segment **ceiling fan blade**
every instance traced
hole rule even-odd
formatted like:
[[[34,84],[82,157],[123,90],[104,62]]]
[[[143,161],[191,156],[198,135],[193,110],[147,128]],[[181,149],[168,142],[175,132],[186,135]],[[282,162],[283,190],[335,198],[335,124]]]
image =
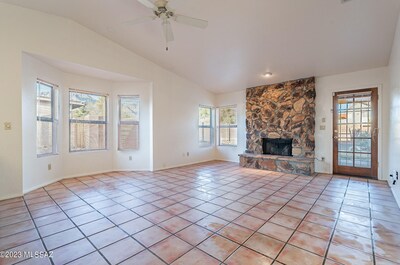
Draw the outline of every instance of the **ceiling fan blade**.
[[[130,25],[134,25],[147,22],[151,21],[156,19],[156,16],[144,16],[146,17],[142,17],[131,20],[124,22],[125,24]]]
[[[176,22],[199,28],[204,29],[208,26],[208,21],[200,19],[198,19],[182,15],[177,15],[179,14],[173,15]]]
[[[156,9],[156,7],[154,3],[149,0],[137,0],[137,1],[148,8],[152,9]]]
[[[167,43],[170,42],[174,41],[174,37],[171,25],[169,21],[168,20],[164,20],[162,24],[163,28],[164,35]]]

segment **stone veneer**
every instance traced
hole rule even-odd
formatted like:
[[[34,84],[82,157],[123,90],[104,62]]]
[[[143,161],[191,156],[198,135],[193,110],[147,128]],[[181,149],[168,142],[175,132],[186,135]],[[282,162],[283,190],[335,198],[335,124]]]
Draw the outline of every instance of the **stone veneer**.
[[[241,155],[240,161],[242,166],[246,167],[266,169],[284,172],[310,175],[314,173],[314,155],[315,141],[314,137],[315,129],[315,77],[300,79],[271,85],[248,88],[246,91],[246,123],[247,135],[246,154]],[[262,138],[293,138],[292,153],[294,157],[284,157],[278,156],[262,155]]]

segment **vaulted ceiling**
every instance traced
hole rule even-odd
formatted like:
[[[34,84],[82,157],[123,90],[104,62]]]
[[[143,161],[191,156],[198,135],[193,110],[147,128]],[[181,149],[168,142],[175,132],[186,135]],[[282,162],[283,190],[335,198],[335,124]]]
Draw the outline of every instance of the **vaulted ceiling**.
[[[210,25],[204,30],[190,27],[172,22],[175,37],[175,41],[169,45],[169,52],[165,51],[165,43],[162,33],[160,21],[151,21],[145,24],[131,25],[124,22],[140,17],[151,15],[151,11],[135,0],[0,0],[1,1],[69,18],[164,67],[217,93],[233,91],[264,84],[311,76],[322,76],[380,67],[388,65],[391,49],[400,8],[400,0],[352,0],[344,3],[340,0],[170,0],[169,5],[181,14],[208,20]],[[266,72],[272,72],[273,76],[267,79],[261,75]]]

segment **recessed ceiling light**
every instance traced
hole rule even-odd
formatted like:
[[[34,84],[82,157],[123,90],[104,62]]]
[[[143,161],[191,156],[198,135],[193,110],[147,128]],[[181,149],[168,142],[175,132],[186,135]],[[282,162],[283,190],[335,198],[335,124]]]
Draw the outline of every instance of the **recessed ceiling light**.
[[[268,78],[272,76],[272,73],[271,72],[267,72],[263,74],[263,76]]]

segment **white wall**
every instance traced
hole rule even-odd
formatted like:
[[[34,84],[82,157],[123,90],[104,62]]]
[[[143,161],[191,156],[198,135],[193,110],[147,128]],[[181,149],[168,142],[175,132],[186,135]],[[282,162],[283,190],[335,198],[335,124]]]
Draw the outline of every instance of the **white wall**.
[[[217,146],[217,159],[235,162],[239,162],[239,158],[238,155],[244,153],[246,149],[246,91],[244,90],[231,93],[219,94],[216,97],[216,106],[219,107],[234,105],[238,106],[237,107],[238,137],[238,142],[236,147],[230,146]]]
[[[385,151],[388,147],[387,140],[389,122],[386,117],[388,117],[389,87],[389,82],[388,67],[380,68],[337,75],[316,78],[316,129],[315,138],[316,144],[315,153],[317,158],[325,157],[325,162],[316,161],[316,172],[332,173],[333,169],[333,143],[332,139],[333,131],[333,92],[375,87],[378,87],[379,100],[378,105],[378,125],[379,129],[378,152],[378,163],[379,161],[378,175],[379,179],[387,179],[387,156]],[[320,125],[325,125],[327,130],[320,130]],[[322,118],[326,118],[326,122],[322,124]]]
[[[151,122],[152,124],[151,100],[152,102],[151,95],[152,84],[147,82],[115,82],[112,87],[113,114],[112,114],[114,119],[113,130],[115,136],[113,139],[113,170],[117,170],[121,171],[126,170],[152,170],[152,137]],[[140,110],[139,145],[139,150],[119,151],[118,148],[118,121],[119,117],[118,100],[118,95],[137,95],[140,99]],[[131,155],[132,160],[128,160]]]
[[[0,129],[0,199],[17,196],[23,194],[22,112],[22,53],[25,52],[74,63],[150,81],[153,85],[153,131],[153,168],[171,167],[183,163],[191,163],[214,158],[214,148],[199,148],[197,144],[197,132],[195,123],[192,118],[197,112],[198,104],[214,104],[214,94],[203,90],[204,88],[170,72],[90,30],[70,20],[36,11],[2,3],[0,3],[0,31],[6,38],[0,42],[0,90],[2,94],[0,98],[0,125],[8,121],[12,122],[12,131]],[[183,160],[182,151],[190,151],[190,156]],[[74,174],[74,169],[69,169],[70,174]]]
[[[59,85],[60,92],[62,92],[63,73],[60,71],[28,55],[24,54],[22,56],[22,107],[23,143],[23,190],[28,191],[41,186],[58,180],[60,176],[63,176],[63,162],[61,158],[61,154],[58,155],[46,156],[38,158],[36,151],[36,84],[37,78]],[[63,126],[64,123],[60,122],[57,132],[58,138],[57,144],[60,150],[63,150],[62,141],[64,133]],[[48,164],[52,164],[52,170],[48,170]]]
[[[198,143],[198,111],[199,105],[215,106],[214,100],[215,96],[213,93],[199,88],[190,88],[190,82],[183,79],[169,79],[166,87],[153,93],[153,120],[154,148],[153,152],[154,170],[156,170],[173,167],[179,165],[184,165],[202,161],[207,161],[215,158],[215,150],[214,146],[208,147],[200,147]],[[186,155],[189,151],[189,156]]]
[[[396,170],[400,173],[400,17],[397,26],[396,34],[394,42],[389,66],[390,78],[390,100],[389,104],[390,110],[390,115],[388,119],[390,122],[390,128],[388,140],[391,144],[387,150],[388,160],[389,161],[388,166],[389,172],[392,173]],[[398,203],[400,206],[400,183],[398,180],[396,186],[393,186],[391,181],[389,181]]]

